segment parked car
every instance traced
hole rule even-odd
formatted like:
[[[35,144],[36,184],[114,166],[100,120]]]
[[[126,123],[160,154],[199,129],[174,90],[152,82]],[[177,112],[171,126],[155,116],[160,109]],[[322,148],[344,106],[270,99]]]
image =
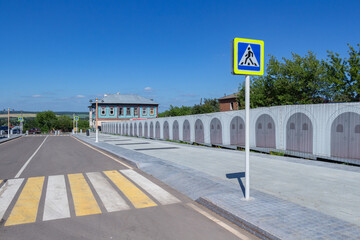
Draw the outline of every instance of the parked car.
[[[37,128],[32,128],[29,130],[29,134],[40,134],[41,133],[41,129]]]
[[[12,130],[12,133],[15,134],[20,134],[20,129],[18,128],[16,128]]]
[[[3,132],[7,134],[8,132],[8,126],[1,126],[0,129],[0,131],[5,131]]]

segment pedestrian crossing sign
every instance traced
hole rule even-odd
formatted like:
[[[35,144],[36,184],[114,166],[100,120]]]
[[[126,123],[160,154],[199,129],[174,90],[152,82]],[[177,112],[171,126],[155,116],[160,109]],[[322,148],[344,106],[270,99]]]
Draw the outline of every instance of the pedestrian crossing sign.
[[[18,121],[21,122],[25,121],[24,120],[23,117],[18,117]]]
[[[260,40],[256,40],[239,38],[234,38],[232,46],[232,74],[237,75],[263,75],[264,71],[264,42]]]
[[[79,116],[74,116],[74,121],[79,121]]]

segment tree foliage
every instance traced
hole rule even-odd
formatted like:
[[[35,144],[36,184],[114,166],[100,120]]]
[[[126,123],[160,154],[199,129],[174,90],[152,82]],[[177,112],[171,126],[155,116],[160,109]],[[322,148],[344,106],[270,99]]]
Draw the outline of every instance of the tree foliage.
[[[220,111],[219,107],[219,103],[217,99],[206,99],[205,97],[203,104],[196,104],[192,107],[187,106],[175,107],[171,105],[170,104],[170,109],[159,114],[159,118],[160,117],[179,116],[197,114],[216,112]]]
[[[291,59],[282,58],[282,62],[271,56],[266,68],[266,75],[254,79],[251,84],[251,90],[250,95],[252,108],[259,107],[264,107],[277,105],[304,104],[319,103],[327,101],[360,101],[360,45],[358,51],[349,45],[349,58],[341,59],[338,54],[329,51],[327,61],[317,59],[313,52],[308,52],[304,57],[293,53]],[[245,107],[245,87],[243,83],[239,89],[238,100],[240,110]]]

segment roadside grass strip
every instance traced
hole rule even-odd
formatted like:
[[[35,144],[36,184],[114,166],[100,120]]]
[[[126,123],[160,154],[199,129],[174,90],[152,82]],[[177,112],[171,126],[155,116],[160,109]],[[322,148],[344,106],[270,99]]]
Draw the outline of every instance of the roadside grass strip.
[[[22,178],[18,178],[20,179],[13,179],[7,180],[4,184],[0,189],[0,219],[2,219],[12,200],[16,194],[20,187],[24,179]]]
[[[130,170],[120,170],[120,172],[129,178],[152,196],[163,205],[178,203],[181,201],[163,189],[146,178],[133,170],[129,169]]]
[[[153,201],[145,194],[138,188],[132,183],[117,171],[104,171],[105,175],[119,188],[130,201],[134,206],[136,208],[143,208],[157,206],[157,204]]]
[[[111,185],[108,181],[101,173],[97,172],[91,172],[93,173],[88,173],[86,174],[90,180],[90,181],[98,194],[105,207],[108,212],[111,212],[125,210],[130,209],[130,208],[123,198],[120,195]]]
[[[45,177],[32,177],[34,178],[29,178],[20,195],[5,225],[6,226],[16,225],[18,224],[31,223],[36,221],[39,203],[42,191],[44,181]]]
[[[68,174],[68,177],[72,194],[73,198],[74,205],[75,211],[76,216],[80,216],[96,214],[100,214],[102,212],[101,211],[94,196],[93,195],[91,190],[84,177],[81,173],[77,173],[79,174]]]
[[[48,181],[46,194],[44,210],[43,217],[43,221],[58,219],[66,218],[70,218],[70,213],[66,187],[65,181],[65,177],[62,175],[57,175],[55,176],[49,176]]]

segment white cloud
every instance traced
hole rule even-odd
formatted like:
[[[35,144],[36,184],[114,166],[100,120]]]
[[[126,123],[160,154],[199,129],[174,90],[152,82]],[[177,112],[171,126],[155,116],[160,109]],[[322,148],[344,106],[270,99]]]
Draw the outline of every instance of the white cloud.
[[[37,98],[41,97],[41,95],[32,95],[33,98]]]
[[[150,87],[146,87],[143,89],[147,92],[151,92],[152,90],[152,88]]]
[[[85,98],[85,96],[83,95],[77,95],[76,98]]]

